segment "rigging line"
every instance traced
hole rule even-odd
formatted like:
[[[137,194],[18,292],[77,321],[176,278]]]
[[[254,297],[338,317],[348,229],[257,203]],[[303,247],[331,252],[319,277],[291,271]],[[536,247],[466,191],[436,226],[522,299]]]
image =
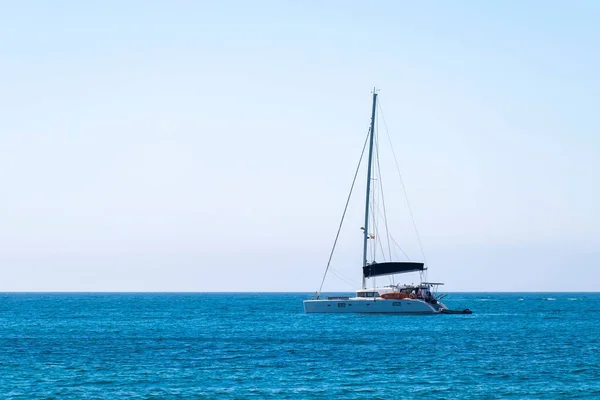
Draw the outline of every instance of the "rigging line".
[[[373,222],[372,214],[373,214],[372,200],[370,200],[369,209],[370,216],[369,217],[369,231],[366,233],[368,234],[367,239],[367,262],[368,264],[372,262],[373,262],[374,258],[373,247],[373,239],[371,239],[372,236],[375,229]]]
[[[371,238],[373,234],[374,233],[369,233],[368,240],[368,246],[370,257],[371,262],[374,262],[376,257],[375,248],[375,244],[374,239]],[[372,232],[376,232],[376,221],[374,217],[374,204],[373,206],[374,201],[375,200],[371,199],[370,204],[370,220],[369,224],[371,228]],[[372,188],[373,192],[374,188]]]
[[[396,248],[398,248],[399,249],[406,259],[406,260],[410,261],[410,258],[400,245],[399,245],[393,237],[394,236],[390,234],[389,236],[392,243],[395,244],[395,247],[392,247],[394,251],[395,258],[398,258],[398,253],[397,255]],[[377,210],[380,212],[379,206],[377,206]]]
[[[345,206],[340,222],[338,229],[328,261],[325,272],[323,276],[321,284],[318,292],[317,293],[317,300],[319,297],[329,268],[341,230],[343,223],[348,207],[352,193],[360,168],[368,140],[370,132],[370,128],[369,128],[363,147],[357,168],[355,172],[354,176],[348,197]]]
[[[383,245],[381,244],[381,240],[377,239],[379,238],[379,230],[377,221],[374,217],[373,220],[373,229],[375,233],[375,238],[370,240],[374,240],[373,247],[373,261],[375,261],[375,258],[377,254],[377,244],[379,244],[379,248],[381,249],[381,257],[382,255],[384,261],[386,261],[385,256],[385,251],[383,251]],[[375,215],[375,208],[374,210],[375,205],[375,201],[373,201],[373,205],[371,207],[371,214]],[[377,204],[377,210],[379,210],[379,204]]]
[[[377,256],[376,251],[376,243],[374,238],[377,238],[377,223],[376,204],[377,182],[376,169],[372,168],[371,184],[371,188],[370,213],[369,217],[370,219],[370,226],[372,227],[372,231],[375,236],[373,239],[369,233],[369,249],[371,253],[371,258],[372,262],[375,262]],[[376,153],[376,147],[373,147],[373,152]],[[371,134],[374,136],[374,133]]]
[[[384,223],[385,231],[387,239],[388,257],[389,255],[388,261],[392,261],[390,244],[389,235],[388,223],[387,218],[387,211],[385,206],[382,174],[380,166],[378,134],[378,127],[375,138],[375,145],[377,150],[376,157],[377,167],[379,179],[379,192],[381,197],[381,201],[383,209]],[[385,262],[385,252],[383,248],[383,240],[379,240],[380,246]],[[389,283],[393,285],[394,284],[393,275],[389,275],[388,278]],[[379,209],[379,203],[378,205],[378,211]]]
[[[375,137],[375,143],[377,151],[376,152],[376,159],[378,172],[380,192],[383,209],[383,214],[384,218],[385,228],[387,239],[387,243],[389,259],[390,261],[392,260],[391,253],[390,236],[388,226],[387,214],[385,204],[383,187],[382,180],[382,175],[380,165],[379,150],[378,133],[378,129],[379,123],[376,130],[377,134]]]
[[[391,248],[393,249],[394,256],[397,260],[398,258],[398,254],[395,247]]]
[[[337,269],[332,266],[330,266],[330,271],[334,272],[339,278],[348,281],[346,282],[351,282],[357,286],[361,283],[359,282],[358,282],[348,276],[341,271]]]
[[[406,258],[409,262],[411,260],[402,248],[395,240],[392,236],[391,239],[395,245],[399,248],[402,253]]]
[[[379,245],[381,251],[381,255],[384,261],[386,261],[385,252],[383,249],[382,242],[379,238],[379,222],[376,217],[381,214],[379,203],[379,195],[382,189],[380,185],[381,177],[380,175],[377,175],[377,169],[376,166],[373,170],[377,177],[373,185],[373,198],[371,204],[372,225],[374,232],[374,237],[372,241],[373,262],[377,257],[377,246]],[[375,133],[375,145],[374,149],[375,155],[375,159],[377,156],[378,149],[377,144],[377,137]]]
[[[352,281],[348,279],[346,279],[343,275],[339,274],[339,271],[330,270],[334,275],[342,281],[349,286],[353,288],[357,288],[356,287],[361,284],[359,282],[357,285],[356,281]]]
[[[389,133],[383,112],[382,106],[379,100],[378,105],[380,112],[381,117],[385,127],[388,139],[395,163],[400,179],[408,209],[410,214],[413,226],[420,248],[423,258],[423,260],[427,265],[425,253],[423,247],[412,210],[408,197],[405,185],[402,176],[394,149],[392,144],[391,137]]]
[[[354,288],[357,286],[356,282],[354,282],[350,279],[344,276],[341,272],[336,270],[332,267],[330,267],[330,271],[337,277],[345,283]]]
[[[361,284],[343,273],[339,270],[333,267],[330,267],[330,271],[334,272],[338,277],[342,278],[348,282],[350,282],[354,285],[358,285]]]
[[[390,241],[394,243],[396,247],[393,247],[391,248],[394,250],[394,254],[397,259],[396,246],[399,250],[400,248],[400,250],[407,260],[411,260],[402,248],[395,240],[393,237],[394,236],[390,234]],[[378,205],[377,206],[377,210],[380,214],[381,212],[381,211]]]
[[[381,241],[377,239],[379,236],[378,225],[376,221],[377,220],[373,220],[374,233],[375,235],[374,239],[370,239],[374,241],[373,246],[373,259],[375,262],[377,247],[376,249],[378,243],[379,244],[384,261],[386,261],[385,258],[385,254]],[[372,213],[374,213],[374,211],[372,208]]]
[[[373,238],[369,240],[371,240],[372,248],[373,262],[375,262],[377,257],[378,232],[378,227],[376,209],[378,206],[376,195],[377,191],[377,184],[372,184],[373,190],[372,189],[373,197],[371,203],[371,211],[373,231]],[[373,170],[374,174],[376,172]]]
[[[368,239],[371,241],[370,249],[372,253],[372,260],[375,261],[377,254],[377,243],[381,248],[381,243],[378,238],[379,238],[378,222],[376,216],[377,215],[376,211],[379,211],[379,207],[377,195],[378,184],[374,183],[372,186],[372,199],[370,203],[370,211],[374,236],[372,239]],[[382,248],[382,256],[385,260],[385,253]],[[376,181],[379,179],[372,178]],[[376,172],[375,168],[373,171]]]

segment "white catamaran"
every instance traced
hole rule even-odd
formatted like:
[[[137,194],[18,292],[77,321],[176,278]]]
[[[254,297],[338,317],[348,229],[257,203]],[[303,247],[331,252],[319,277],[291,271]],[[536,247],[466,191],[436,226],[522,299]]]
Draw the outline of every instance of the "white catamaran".
[[[330,266],[331,260],[340,231],[338,231],[321,286],[317,292],[315,298],[304,301],[304,309],[306,313],[383,313],[408,314],[471,313],[468,309],[458,311],[450,310],[440,301],[443,296],[437,296],[437,287],[443,283],[426,282],[426,268],[423,262],[402,261],[368,262],[368,242],[376,236],[369,233],[370,208],[372,172],[374,160],[375,123],[377,106],[377,92],[373,89],[371,121],[367,139],[369,148],[368,158],[366,188],[366,200],[363,233],[363,252],[362,285],[361,289],[356,291],[356,297],[342,297],[338,296],[322,298],[321,293],[324,281]],[[375,286],[375,277],[405,273],[419,271],[421,283],[408,285],[392,284],[380,287]],[[372,288],[367,287],[368,279],[374,284]]]

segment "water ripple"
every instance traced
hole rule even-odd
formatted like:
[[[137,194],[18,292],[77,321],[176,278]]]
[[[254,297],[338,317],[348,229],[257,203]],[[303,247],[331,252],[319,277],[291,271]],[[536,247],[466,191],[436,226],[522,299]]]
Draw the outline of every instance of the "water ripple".
[[[73,399],[86,398],[232,398],[342,398],[347,399],[409,397],[471,399],[482,398],[590,398],[600,398],[600,294],[467,294],[448,295],[448,305],[456,303],[473,309],[475,314],[431,317],[375,315],[305,315],[302,310],[302,294],[0,294],[0,394],[10,399],[49,398]]]

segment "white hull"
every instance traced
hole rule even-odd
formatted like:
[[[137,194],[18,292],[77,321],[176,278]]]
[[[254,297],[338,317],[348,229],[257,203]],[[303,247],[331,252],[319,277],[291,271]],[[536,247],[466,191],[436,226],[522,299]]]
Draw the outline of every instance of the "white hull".
[[[389,300],[378,298],[374,299],[356,298],[348,298],[350,299],[330,300],[304,300],[304,309],[306,313],[382,313],[405,314],[439,314],[441,309],[447,308],[443,304],[438,302],[436,306],[419,299],[403,299]]]

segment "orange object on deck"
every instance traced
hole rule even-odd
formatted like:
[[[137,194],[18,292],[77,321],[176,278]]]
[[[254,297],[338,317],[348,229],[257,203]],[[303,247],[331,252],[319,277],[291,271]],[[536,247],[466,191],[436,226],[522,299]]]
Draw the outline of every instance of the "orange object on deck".
[[[405,293],[399,292],[394,292],[390,293],[385,293],[380,296],[384,299],[404,299],[408,297],[409,296]]]

